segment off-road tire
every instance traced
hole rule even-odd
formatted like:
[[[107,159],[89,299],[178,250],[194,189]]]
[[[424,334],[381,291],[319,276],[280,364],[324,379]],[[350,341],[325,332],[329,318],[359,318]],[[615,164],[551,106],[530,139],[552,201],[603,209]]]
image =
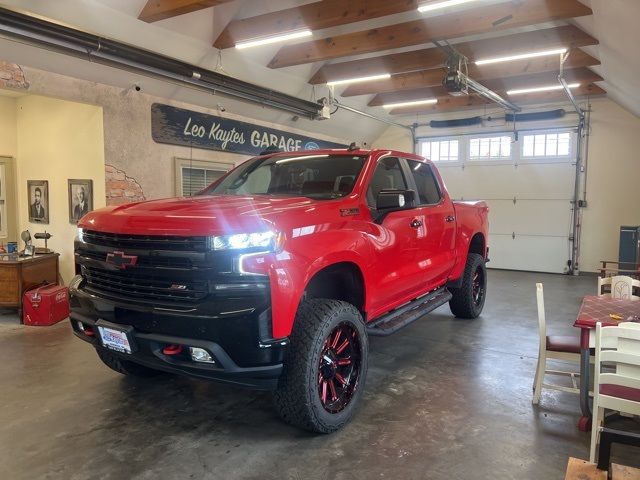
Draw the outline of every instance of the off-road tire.
[[[486,296],[487,273],[484,260],[481,255],[473,253],[469,253],[467,259],[463,275],[461,287],[457,288],[451,288],[452,298],[449,303],[450,309],[455,316],[459,318],[473,319],[478,317],[481,313],[483,308]],[[474,289],[474,278],[476,273],[480,273],[482,281],[480,298],[477,299]]]
[[[105,349],[101,348],[96,350],[98,356],[105,365],[117,372],[124,375],[147,378],[145,377],[152,377],[160,374],[163,372],[129,361],[125,360]]]
[[[363,393],[367,371],[368,353],[368,339],[363,320],[358,310],[352,305],[346,302],[328,299],[309,299],[302,302],[298,310],[290,340],[290,345],[278,387],[273,396],[278,413],[288,423],[303,429],[318,433],[330,433],[340,429],[351,419]],[[319,384],[319,371],[322,351],[326,346],[327,339],[337,328],[351,328],[358,337],[360,355],[356,386],[346,406],[340,411],[333,413],[326,410],[321,399],[321,388]]]

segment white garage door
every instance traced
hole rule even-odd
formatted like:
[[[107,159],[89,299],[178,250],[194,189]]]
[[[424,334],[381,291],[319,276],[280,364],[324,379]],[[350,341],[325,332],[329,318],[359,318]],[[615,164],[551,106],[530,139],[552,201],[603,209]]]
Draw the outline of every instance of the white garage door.
[[[489,245],[490,249],[491,268],[563,273],[571,256],[572,202],[575,178],[575,135],[569,130],[558,130],[520,133],[518,141],[513,142],[513,134],[467,135],[442,139],[425,139],[421,141],[422,154],[435,161],[439,168],[449,192],[454,199],[475,200],[484,199],[490,207]]]

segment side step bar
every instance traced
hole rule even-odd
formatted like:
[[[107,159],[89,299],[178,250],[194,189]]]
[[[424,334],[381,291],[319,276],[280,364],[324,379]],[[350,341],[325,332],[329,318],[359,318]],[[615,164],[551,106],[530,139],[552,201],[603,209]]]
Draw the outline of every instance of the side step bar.
[[[384,315],[367,326],[367,333],[372,336],[388,336],[422,317],[450,300],[453,296],[447,289],[443,287],[415,300]]]

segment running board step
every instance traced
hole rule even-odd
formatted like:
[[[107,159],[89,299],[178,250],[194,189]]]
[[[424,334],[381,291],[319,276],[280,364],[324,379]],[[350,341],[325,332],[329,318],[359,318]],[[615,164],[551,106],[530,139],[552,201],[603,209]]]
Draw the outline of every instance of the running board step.
[[[399,308],[388,313],[367,326],[367,333],[372,336],[388,336],[422,317],[442,305],[446,303],[452,298],[452,294],[445,288],[441,288],[415,300]]]

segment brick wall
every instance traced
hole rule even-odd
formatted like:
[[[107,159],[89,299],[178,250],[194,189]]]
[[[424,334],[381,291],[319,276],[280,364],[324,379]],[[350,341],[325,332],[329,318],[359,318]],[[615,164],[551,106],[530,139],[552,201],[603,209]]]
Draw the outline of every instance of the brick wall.
[[[29,89],[29,84],[26,80],[23,72],[20,66],[16,64],[3,61],[0,61],[0,88]]]
[[[119,169],[111,165],[105,165],[106,197],[106,204],[110,206],[145,200],[145,196],[141,186],[134,178],[127,176],[125,171]]]

